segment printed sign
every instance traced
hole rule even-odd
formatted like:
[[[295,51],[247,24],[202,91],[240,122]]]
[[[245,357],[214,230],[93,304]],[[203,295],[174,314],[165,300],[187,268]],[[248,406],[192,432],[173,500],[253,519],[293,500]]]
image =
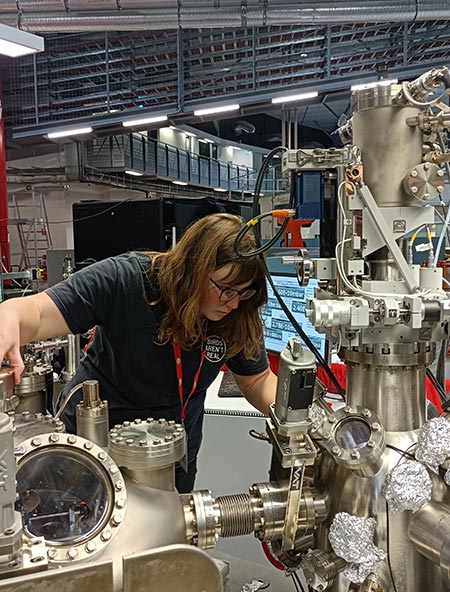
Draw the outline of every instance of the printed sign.
[[[226,344],[222,337],[216,336],[208,336],[204,345],[205,357],[210,362],[216,363],[220,362],[224,359],[226,352]]]

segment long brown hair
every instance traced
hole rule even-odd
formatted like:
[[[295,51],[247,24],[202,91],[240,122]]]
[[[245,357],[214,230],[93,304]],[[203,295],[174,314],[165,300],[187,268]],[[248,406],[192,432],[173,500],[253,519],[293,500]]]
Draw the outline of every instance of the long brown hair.
[[[162,302],[167,308],[162,318],[158,339],[159,343],[167,343],[173,340],[183,348],[188,349],[202,338],[205,330],[205,321],[200,312],[200,301],[209,286],[209,278],[214,271],[228,264],[232,265],[230,273],[225,280],[230,285],[250,284],[256,290],[256,294],[249,300],[243,301],[225,317],[221,321],[213,322],[209,321],[208,332],[223,337],[227,344],[227,358],[239,353],[248,359],[255,359],[258,355],[262,341],[262,325],[259,313],[259,307],[268,301],[263,266],[258,256],[245,258],[239,257],[234,250],[234,240],[243,223],[242,219],[230,214],[219,213],[206,216],[193,223],[185,232],[175,247],[166,253],[147,253],[151,258],[151,273],[159,283],[160,295],[156,303]],[[256,247],[251,233],[247,233],[240,244],[240,251],[249,252]]]

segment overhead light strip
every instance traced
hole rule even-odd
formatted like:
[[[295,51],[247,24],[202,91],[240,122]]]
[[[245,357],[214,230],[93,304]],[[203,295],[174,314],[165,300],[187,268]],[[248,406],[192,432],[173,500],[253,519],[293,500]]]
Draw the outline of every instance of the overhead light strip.
[[[240,109],[240,104],[230,104],[228,105],[219,106],[215,107],[205,108],[194,110],[194,116],[199,117],[206,115],[216,114],[238,110]]]
[[[90,134],[93,130],[93,128],[89,126],[90,127],[63,129],[48,133],[47,136],[49,139],[56,138],[67,137],[77,135]]]
[[[154,116],[142,117],[132,119],[128,119],[121,122],[124,127],[131,127],[167,121],[168,117],[167,115],[162,115],[158,116]]]
[[[10,57],[18,57],[44,51],[44,38],[6,25],[0,24],[0,54]]]
[[[133,170],[125,170],[125,173],[132,176],[143,176],[143,173]]]
[[[318,91],[314,91],[310,92],[306,92],[292,95],[288,95],[277,97],[272,98],[271,103],[275,104],[298,101],[314,98],[318,96]]]

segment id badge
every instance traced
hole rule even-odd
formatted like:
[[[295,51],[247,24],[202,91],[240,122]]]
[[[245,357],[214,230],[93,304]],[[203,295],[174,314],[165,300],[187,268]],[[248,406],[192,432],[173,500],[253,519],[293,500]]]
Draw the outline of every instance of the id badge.
[[[185,452],[184,456],[180,459],[179,464],[183,470],[187,473],[188,473],[188,461],[189,463],[188,456],[188,437],[184,424],[184,422],[182,422],[183,427],[185,430]]]

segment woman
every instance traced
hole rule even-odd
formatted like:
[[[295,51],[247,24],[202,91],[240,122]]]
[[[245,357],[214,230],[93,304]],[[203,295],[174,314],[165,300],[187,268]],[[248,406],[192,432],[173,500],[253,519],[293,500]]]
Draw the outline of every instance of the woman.
[[[266,414],[275,397],[276,379],[269,368],[263,346],[259,308],[267,299],[263,269],[259,257],[239,258],[233,249],[234,239],[242,224],[240,218],[227,214],[213,214],[197,221],[186,231],[175,248],[166,253],[132,253],[111,258],[92,265],[40,294],[17,300],[8,300],[0,306],[0,358],[7,357],[18,379],[23,368],[18,346],[30,341],[57,336],[71,332],[77,334],[96,326],[94,338],[66,391],[87,379],[99,380],[101,398],[109,400],[110,425],[147,417],[173,419],[184,423],[188,441],[188,469],[186,473],[178,466],[176,473],[176,484],[180,492],[190,491],[194,484],[197,456],[201,441],[204,401],[206,390],[226,362],[243,394],[257,409]],[[75,431],[74,408],[81,398],[77,392],[71,399],[61,416],[69,431]],[[240,245],[242,251],[251,251],[255,244],[248,233]]]

